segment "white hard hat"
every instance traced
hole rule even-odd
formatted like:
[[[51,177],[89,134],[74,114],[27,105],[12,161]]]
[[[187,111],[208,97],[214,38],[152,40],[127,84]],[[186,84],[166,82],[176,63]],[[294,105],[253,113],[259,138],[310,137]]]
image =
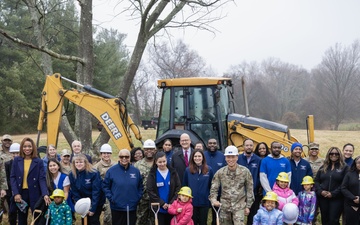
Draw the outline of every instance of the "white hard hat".
[[[155,142],[153,140],[149,139],[148,139],[144,142],[143,146],[144,150],[146,148],[156,148]]]
[[[11,144],[11,145],[9,149],[9,152],[12,153],[16,153],[20,151],[20,144],[18,143],[15,143]]]
[[[82,218],[86,217],[87,213],[88,213],[91,206],[91,199],[89,198],[82,198],[78,200],[75,205],[75,209],[76,213],[80,214]]]
[[[234,155],[238,155],[238,150],[235,146],[231,145],[227,147],[226,147],[224,155],[227,156]]]
[[[292,203],[286,203],[282,210],[283,214],[283,222],[290,224],[292,224],[296,222],[298,218],[299,212],[298,206],[296,204]]]
[[[108,144],[103,144],[100,149],[100,153],[112,153],[112,147]]]

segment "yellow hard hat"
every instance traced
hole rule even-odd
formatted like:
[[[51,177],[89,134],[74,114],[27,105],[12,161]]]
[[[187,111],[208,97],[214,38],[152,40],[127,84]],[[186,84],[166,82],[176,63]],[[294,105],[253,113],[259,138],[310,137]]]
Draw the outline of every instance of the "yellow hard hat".
[[[190,188],[186,186],[182,187],[178,193],[179,194],[190,197],[191,199],[192,197],[192,192]]]
[[[61,197],[65,198],[65,195],[63,190],[59,189],[55,189],[50,197],[52,199],[54,199],[54,197]]]
[[[289,178],[287,173],[283,172],[281,172],[277,175],[279,176],[275,179],[277,180],[285,182],[289,182]]]
[[[310,176],[305,176],[302,181],[301,185],[312,184],[314,184],[313,178]]]
[[[265,196],[264,196],[262,200],[266,200],[275,201],[277,202],[278,201],[278,197],[276,193],[271,191],[269,192],[267,192]]]

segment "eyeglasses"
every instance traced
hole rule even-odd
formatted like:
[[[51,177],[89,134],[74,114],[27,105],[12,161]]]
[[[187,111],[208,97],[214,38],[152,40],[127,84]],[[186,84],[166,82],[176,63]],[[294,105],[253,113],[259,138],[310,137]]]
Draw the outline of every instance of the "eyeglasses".
[[[131,157],[129,156],[119,156],[120,159],[129,159]]]
[[[339,156],[341,154],[337,153],[329,153],[330,156]]]
[[[182,139],[184,140],[180,140],[180,142],[187,142],[191,140],[188,139]]]

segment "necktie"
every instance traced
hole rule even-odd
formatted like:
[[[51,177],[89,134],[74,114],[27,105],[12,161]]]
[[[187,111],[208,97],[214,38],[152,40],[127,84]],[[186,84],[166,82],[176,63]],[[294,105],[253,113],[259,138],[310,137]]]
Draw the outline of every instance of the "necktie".
[[[187,168],[189,164],[188,157],[188,153],[187,152],[189,151],[185,150],[184,158],[185,160],[185,164]]]

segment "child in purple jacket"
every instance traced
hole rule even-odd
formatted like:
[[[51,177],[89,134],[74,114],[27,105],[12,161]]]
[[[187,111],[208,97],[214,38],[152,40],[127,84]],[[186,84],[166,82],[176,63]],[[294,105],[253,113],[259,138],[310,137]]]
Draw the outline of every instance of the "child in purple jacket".
[[[316,196],[315,191],[312,190],[314,183],[313,178],[310,176],[305,176],[302,181],[301,185],[302,185],[304,190],[298,193],[299,205],[299,215],[296,224],[305,225],[311,225],[315,215],[316,205]]]

